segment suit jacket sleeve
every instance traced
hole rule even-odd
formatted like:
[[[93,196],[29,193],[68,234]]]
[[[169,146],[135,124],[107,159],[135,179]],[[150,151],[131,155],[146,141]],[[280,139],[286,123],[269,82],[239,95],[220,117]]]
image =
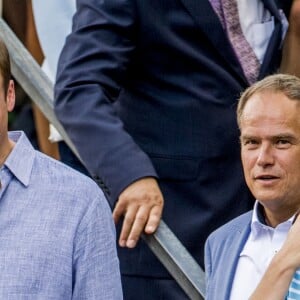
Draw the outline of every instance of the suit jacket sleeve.
[[[111,0],[107,1],[89,0],[78,0],[77,5],[77,11],[74,17],[72,33],[67,39],[58,64],[57,79],[55,89],[55,112],[77,148],[86,166],[92,175],[98,178],[105,187],[106,195],[113,206],[121,191],[134,181],[147,176],[157,176],[149,157],[144,153],[125,130],[122,122],[116,113],[113,103],[118,97],[124,81],[128,65],[135,49],[135,42],[136,18],[133,0]]]

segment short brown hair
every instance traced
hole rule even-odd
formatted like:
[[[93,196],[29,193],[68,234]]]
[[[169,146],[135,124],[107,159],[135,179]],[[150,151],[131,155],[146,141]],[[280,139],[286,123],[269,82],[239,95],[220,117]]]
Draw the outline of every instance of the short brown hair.
[[[11,80],[11,71],[10,58],[8,50],[3,40],[1,38],[0,41],[0,72],[2,76],[3,80],[3,86],[5,93],[6,94],[9,84],[10,78]]]
[[[241,117],[242,117],[243,110],[248,100],[255,94],[267,91],[271,91],[275,93],[280,92],[284,94],[287,97],[292,100],[300,100],[300,78],[292,75],[284,74],[277,74],[268,76],[252,85],[243,92],[240,97],[237,109],[237,117],[238,125],[240,126]]]

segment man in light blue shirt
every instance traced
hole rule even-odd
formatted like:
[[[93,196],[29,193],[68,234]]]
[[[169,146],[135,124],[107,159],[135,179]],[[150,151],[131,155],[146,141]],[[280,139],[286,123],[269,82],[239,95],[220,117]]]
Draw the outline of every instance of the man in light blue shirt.
[[[81,174],[33,149],[30,143],[23,132],[7,132],[7,125],[8,112],[13,111],[15,100],[14,84],[10,77],[10,67],[8,53],[4,43],[0,40],[0,182],[0,299],[38,299],[42,300],[53,299],[57,300],[78,299],[122,299],[122,290],[120,281],[119,264],[116,252],[115,239],[115,230],[109,207],[101,191],[93,181]]]

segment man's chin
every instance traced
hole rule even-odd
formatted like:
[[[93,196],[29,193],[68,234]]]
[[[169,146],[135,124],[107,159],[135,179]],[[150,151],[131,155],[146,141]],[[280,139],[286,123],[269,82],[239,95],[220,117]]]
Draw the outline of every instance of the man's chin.
[[[274,209],[275,208],[279,206],[282,206],[282,198],[277,196],[279,195],[277,194],[276,196],[275,193],[264,193],[262,194],[256,194],[255,198],[266,208]]]

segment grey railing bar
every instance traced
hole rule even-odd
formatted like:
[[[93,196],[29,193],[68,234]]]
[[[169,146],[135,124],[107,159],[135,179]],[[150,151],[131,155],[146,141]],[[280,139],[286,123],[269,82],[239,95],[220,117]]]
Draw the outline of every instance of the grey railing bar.
[[[204,299],[205,291],[205,276],[204,272],[187,250],[184,247],[174,234],[165,223],[161,221],[158,229],[154,235],[143,235],[143,239],[147,242],[148,246],[166,268],[188,296],[193,300],[200,300]]]
[[[0,18],[0,36],[5,42],[11,55],[12,74],[25,91],[39,108],[50,122],[54,125],[73,152],[80,160],[80,157],[74,145],[69,138],[61,124],[57,119],[53,110],[53,85],[52,83],[13,32],[2,18]],[[164,222],[162,220],[156,233],[152,235],[143,235],[143,238],[150,248],[185,292],[192,300],[204,299],[205,285],[204,272]]]

